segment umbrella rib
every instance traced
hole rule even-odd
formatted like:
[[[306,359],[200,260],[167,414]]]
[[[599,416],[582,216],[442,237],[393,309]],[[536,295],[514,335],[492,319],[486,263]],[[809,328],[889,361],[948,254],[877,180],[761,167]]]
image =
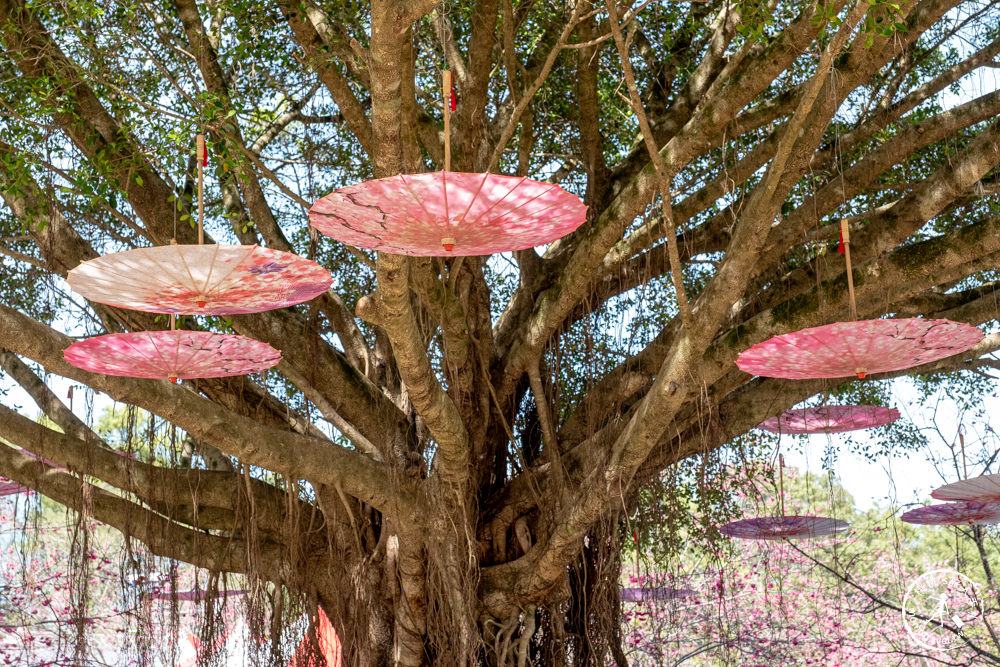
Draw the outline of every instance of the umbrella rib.
[[[563,205],[563,202],[556,202],[537,209],[535,209],[524,215],[516,217],[505,217],[505,222],[517,222],[524,219],[533,217],[543,212]],[[535,201],[544,195],[549,193],[558,186],[553,187],[534,196],[530,199],[519,204],[507,212],[509,214]]]
[[[158,274],[151,273],[142,268],[142,263],[132,261],[133,257],[121,258],[116,261],[121,261],[128,272],[124,272],[115,265],[115,261],[99,261],[113,258],[117,255],[123,255],[127,253],[118,253],[103,258],[99,258],[93,261],[98,263],[90,266],[96,266],[98,271],[106,273],[126,283],[130,283],[131,288],[138,290],[140,295],[148,289],[148,285],[136,281],[134,273],[145,277],[151,282],[163,286],[169,286],[172,282],[163,278],[166,274],[161,270]],[[162,267],[149,253],[141,256],[147,258]],[[116,285],[114,289],[121,289],[121,285]],[[140,251],[149,249],[136,249]],[[130,253],[136,251],[126,251]]]
[[[444,204],[445,218],[445,226],[449,233],[451,232],[453,227],[451,223],[450,213],[449,209],[448,192],[447,172],[443,171],[441,172],[442,182],[442,196]]]
[[[192,370],[197,366],[204,366],[205,362],[201,361],[198,357],[207,352],[211,353],[212,351],[196,345],[194,340],[189,340],[187,346],[191,352],[184,358],[182,363],[180,359],[181,353],[180,349],[181,343],[178,338],[178,346],[176,354],[177,358],[177,369],[179,372],[182,368],[187,369],[186,375],[190,375]],[[209,377],[202,373],[204,372],[199,369],[197,377]],[[209,333],[210,337],[214,337],[221,334]],[[218,349],[213,352],[219,352]],[[209,361],[212,359],[210,355]]]
[[[803,347],[792,339],[789,334],[785,334],[782,338],[782,343],[808,355],[815,356],[815,348],[811,347]],[[821,339],[816,339],[811,333],[802,335],[808,336],[809,340],[817,343],[835,355],[837,354],[837,351],[830,347],[826,342]],[[804,377],[812,378],[816,377],[825,378],[831,376],[825,375],[809,375]],[[798,332],[801,334],[804,332]]]
[[[168,365],[167,360],[163,357],[153,339],[148,332],[138,332],[129,334],[122,334],[116,339],[123,342],[131,348],[135,352],[148,364],[153,364],[153,359],[145,352],[134,344],[131,339],[132,336],[145,336],[147,341],[149,342],[155,354],[163,362],[164,367]]]
[[[481,193],[484,186],[490,175],[487,171],[483,176],[475,192],[470,199],[468,205],[462,213],[462,219],[464,220]],[[475,220],[479,220],[478,216]]]
[[[191,291],[198,292],[199,288],[197,281],[192,273],[184,254],[180,249],[183,246],[173,246],[183,268],[189,279],[189,284],[188,286]],[[182,281],[176,281],[182,284]]]
[[[215,265],[218,258],[221,246],[220,244],[214,244],[213,251],[211,255],[211,259],[209,263],[209,267],[203,285],[199,291],[200,295],[206,295],[211,291],[209,286],[211,283],[213,274],[215,270]]]
[[[252,245],[249,252],[237,262],[233,263],[229,271],[222,276],[210,288],[206,279],[205,290],[201,293],[207,295],[216,291],[220,285],[241,268],[248,259],[253,256],[259,246]],[[250,276],[244,275],[242,282],[250,281],[254,280]],[[215,267],[214,263],[215,257],[213,257],[213,272]],[[240,246],[241,250],[246,246]]]
[[[475,221],[477,223],[485,216],[491,212],[505,200],[527,180],[527,177],[520,177],[518,181],[501,197],[493,199],[488,207],[476,216]],[[526,204],[540,196],[541,193],[535,196],[510,210],[514,210],[522,205]],[[507,221],[506,214],[510,214],[508,210],[505,214],[505,221]]]
[[[429,223],[434,216],[426,207],[421,199],[415,193],[406,179],[403,174],[399,174],[399,178],[403,185],[414,201],[416,201],[423,210],[426,216],[425,221]]]

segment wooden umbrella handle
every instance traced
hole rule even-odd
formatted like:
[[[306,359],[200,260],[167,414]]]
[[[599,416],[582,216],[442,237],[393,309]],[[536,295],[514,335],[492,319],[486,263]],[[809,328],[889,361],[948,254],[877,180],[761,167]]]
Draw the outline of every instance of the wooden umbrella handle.
[[[198,173],[198,241],[199,245],[204,243],[203,219],[204,215],[204,164],[207,152],[205,144],[205,134],[199,133],[196,138],[196,154]]]
[[[845,218],[841,218],[841,232],[843,240],[846,265],[847,284],[848,284],[850,315],[852,321],[856,321],[857,317],[853,277],[850,249],[850,244],[848,220]]]
[[[451,110],[450,105],[452,81],[452,74],[450,70],[442,70],[443,111],[444,127],[444,171],[450,171],[450,118]]]

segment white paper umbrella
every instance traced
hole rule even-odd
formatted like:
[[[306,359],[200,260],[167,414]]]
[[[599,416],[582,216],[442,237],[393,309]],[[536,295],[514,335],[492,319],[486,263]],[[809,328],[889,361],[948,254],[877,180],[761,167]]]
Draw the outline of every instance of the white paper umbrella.
[[[848,529],[850,524],[842,520],[818,516],[798,515],[754,518],[731,522],[720,527],[720,533],[734,538],[758,540],[809,539],[835,535]]]
[[[982,476],[966,479],[942,486],[930,493],[933,498],[946,501],[961,501],[982,503],[995,502],[1000,502],[1000,474],[988,474]]]
[[[901,516],[901,520],[908,523],[927,525],[987,525],[1000,523],[1000,503],[994,502],[954,502],[925,506],[908,511]]]
[[[207,245],[169,245],[135,249],[96,258],[83,263],[69,272],[68,281],[71,287],[89,300],[121,308],[162,313],[218,315],[251,313],[286,307],[312,299],[328,289],[332,281],[328,271],[314,262],[291,253],[250,245],[211,244]]]

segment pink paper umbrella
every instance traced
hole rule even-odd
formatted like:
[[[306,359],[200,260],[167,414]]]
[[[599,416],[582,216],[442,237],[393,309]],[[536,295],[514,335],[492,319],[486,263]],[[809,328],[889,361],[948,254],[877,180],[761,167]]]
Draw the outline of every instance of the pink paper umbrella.
[[[694,590],[685,588],[659,587],[651,588],[624,588],[620,589],[619,594],[620,600],[624,602],[667,601],[692,597],[696,594]]]
[[[971,325],[945,320],[905,318],[835,323],[777,336],[753,346],[739,355],[736,363],[741,370],[758,376],[792,379],[839,378],[857,375],[859,379],[871,374],[900,370],[935,361],[970,349],[983,339],[983,332]]]
[[[19,452],[33,458],[56,470],[67,471],[67,468],[27,450],[22,448]]]
[[[0,482],[0,497],[4,496],[15,495],[28,492],[29,488],[17,483],[3,478]]]
[[[1000,474],[988,474],[981,476],[963,480],[942,486],[930,493],[932,497],[939,500],[952,501],[964,501],[978,503],[1000,502]]]
[[[199,331],[177,330],[110,334],[99,336],[74,343],[64,351],[64,357],[72,365],[91,372],[122,376],[148,378],[161,378],[170,380],[232,376],[262,371],[280,362],[281,354],[269,345],[243,336]]]
[[[150,312],[215,315],[251,313],[286,307],[314,298],[328,289],[332,281],[329,272],[316,263],[291,253],[255,246],[211,244],[207,245],[170,245],[135,249],[101,257],[84,262],[69,272],[68,281],[71,287],[89,300],[117,307]]]
[[[338,190],[317,201],[310,210],[310,223],[320,231],[348,245],[391,253],[418,256],[480,255],[525,249],[551,242],[573,231],[585,221],[586,208],[578,198],[557,186],[523,178],[483,173],[464,173],[445,171],[413,175],[401,175],[361,183]]]
[[[817,538],[828,536],[847,530],[849,526],[847,522],[837,519],[814,516],[789,515],[787,516],[754,518],[731,522],[720,527],[720,532],[727,536],[741,539],[770,540]]]
[[[758,428],[781,434],[837,433],[878,427],[895,421],[900,415],[897,410],[878,406],[849,405],[823,406],[790,410],[762,422]]]
[[[910,510],[901,516],[902,521],[913,524],[930,525],[980,525],[1000,523],[1000,503],[994,502],[981,503],[977,502],[956,502],[928,506]]]

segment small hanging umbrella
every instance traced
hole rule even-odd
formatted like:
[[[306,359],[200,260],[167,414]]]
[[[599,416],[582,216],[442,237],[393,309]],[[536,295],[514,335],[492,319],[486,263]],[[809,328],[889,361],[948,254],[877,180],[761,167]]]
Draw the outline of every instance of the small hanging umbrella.
[[[121,308],[161,313],[219,315],[251,313],[286,307],[309,300],[325,292],[333,281],[329,272],[316,263],[291,253],[250,245],[172,245],[134,249],[96,258],[83,263],[68,272],[68,282],[72,288],[89,300]]]
[[[650,588],[624,588],[620,589],[619,594],[620,600],[624,602],[667,601],[692,597],[697,594],[694,590],[686,588],[660,587],[654,587]]]
[[[742,539],[767,540],[800,539],[824,537],[846,530],[849,526],[847,522],[837,519],[807,515],[785,515],[783,477],[784,462],[783,455],[779,453],[778,458],[779,481],[778,498],[780,512],[779,516],[752,518],[730,522],[720,527],[720,532],[726,536]]]
[[[739,355],[736,364],[742,371],[759,376],[792,379],[841,378],[900,370],[939,360],[970,349],[983,339],[983,333],[977,328],[967,324],[944,320],[905,318],[834,323],[777,336],[753,346]]]
[[[952,501],[963,501],[973,503],[983,503],[1000,502],[1000,474],[989,474],[962,480],[942,486],[931,492],[931,496],[937,500]]]
[[[1000,523],[1000,502],[955,502],[950,503],[931,505],[911,510],[901,515],[901,520],[908,523],[926,525],[983,525]]]
[[[754,518],[731,522],[720,527],[720,532],[727,536],[742,539],[765,540],[801,539],[830,536],[848,529],[850,524],[842,520],[824,517],[803,515],[786,515],[788,516]]]
[[[237,335],[198,331],[171,330],[101,335],[74,343],[63,352],[66,361],[77,367],[91,372],[122,376],[146,378],[159,378],[172,380],[232,376],[262,371],[280,362],[281,354],[268,344]]]
[[[578,198],[558,186],[523,178],[484,173],[465,173],[446,171],[412,175],[400,175],[361,183],[338,190],[317,201],[310,210],[310,223],[321,232],[351,246],[398,254],[420,256],[481,255],[525,249],[551,242],[573,231],[585,221],[586,208]]]
[[[789,410],[777,416],[765,420],[757,427],[771,432],[783,434],[837,433],[878,427],[895,421],[900,415],[897,410],[879,406],[855,405],[837,405],[835,406],[822,406]]]
[[[0,478],[0,497],[4,496],[15,495],[30,492],[29,488],[5,478]]]

